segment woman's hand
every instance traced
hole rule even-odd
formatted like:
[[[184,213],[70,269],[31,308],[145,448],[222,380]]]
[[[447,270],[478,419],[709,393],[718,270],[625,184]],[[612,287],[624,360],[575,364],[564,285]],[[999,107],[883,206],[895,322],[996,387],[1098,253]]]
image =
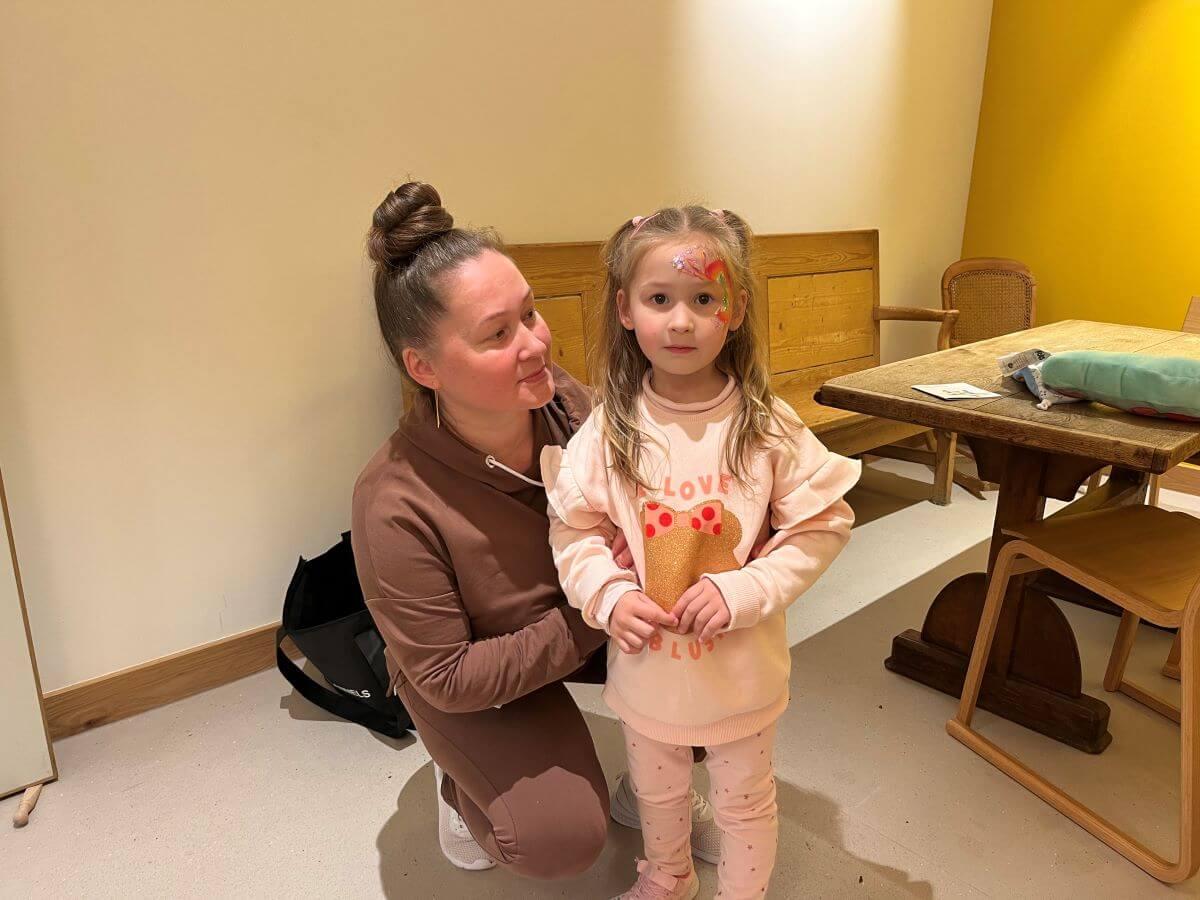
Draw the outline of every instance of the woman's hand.
[[[621,651],[630,654],[640,653],[646,644],[659,630],[659,626],[674,627],[677,623],[676,617],[665,611],[639,590],[630,590],[620,597],[609,618],[609,631]]]
[[[633,569],[633,556],[623,531],[618,529],[612,543],[611,550],[616,564],[622,568],[627,569]]]
[[[722,594],[715,584],[707,578],[701,578],[697,583],[685,591],[672,609],[679,623],[675,631],[681,635],[695,632],[701,641],[712,639],[719,631],[727,626],[731,620],[730,610]]]

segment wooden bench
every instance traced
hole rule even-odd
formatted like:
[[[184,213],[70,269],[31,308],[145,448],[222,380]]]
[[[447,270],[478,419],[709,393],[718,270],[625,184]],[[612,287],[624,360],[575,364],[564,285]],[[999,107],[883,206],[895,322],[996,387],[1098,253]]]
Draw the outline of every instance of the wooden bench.
[[[943,336],[950,334],[944,310],[879,306],[878,231],[860,231],[756,236],[754,270],[760,302],[757,313],[770,340],[770,363],[774,387],[830,449],[845,455],[856,455],[929,431],[924,427],[822,406],[812,396],[827,379],[880,365],[880,320],[895,319],[943,322]],[[586,384],[590,381],[587,362],[603,297],[603,270],[598,242],[513,245],[508,248],[535,293],[537,307],[554,335],[554,361]]]

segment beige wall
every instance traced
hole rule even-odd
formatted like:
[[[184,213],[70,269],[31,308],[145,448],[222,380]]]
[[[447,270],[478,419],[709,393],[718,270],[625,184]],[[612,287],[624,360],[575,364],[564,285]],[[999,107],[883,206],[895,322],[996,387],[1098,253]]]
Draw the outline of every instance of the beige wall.
[[[298,553],[318,553],[347,525],[350,487],[360,465],[393,426],[399,408],[397,383],[376,337],[361,244],[371,211],[388,188],[411,173],[437,184],[460,221],[495,225],[512,241],[601,238],[624,217],[682,198],[741,210],[760,232],[880,227],[884,302],[934,304],[938,274],[960,246],[991,5],[987,0],[762,5],[704,2],[508,3],[203,4],[182,2],[93,4],[11,0],[0,17],[0,442],[44,687],[52,689],[271,621]],[[929,346],[920,326],[898,326],[884,347],[891,357]]]

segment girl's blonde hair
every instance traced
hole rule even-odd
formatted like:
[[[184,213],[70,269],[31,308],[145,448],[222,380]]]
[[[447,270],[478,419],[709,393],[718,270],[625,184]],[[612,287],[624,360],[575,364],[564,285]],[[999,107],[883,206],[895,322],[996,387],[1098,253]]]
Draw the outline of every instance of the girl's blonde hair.
[[[617,297],[619,290],[628,290],[633,273],[648,250],[663,243],[697,236],[724,261],[729,275],[729,301],[732,308],[742,291],[748,298],[742,324],[729,334],[716,362],[719,369],[735,378],[740,396],[739,408],[722,448],[722,464],[739,484],[747,486],[752,454],[787,438],[800,424],[776,398],[770,386],[767,343],[756,314],[758,300],[751,271],[752,235],[746,222],[735,213],[693,205],[660,209],[652,215],[627,221],[613,234],[602,249],[606,272],[604,307],[600,313],[600,333],[591,363],[603,410],[599,423],[616,471],[631,484],[653,490],[641,468],[646,437],[639,424],[637,409],[643,377],[650,367],[633,334],[619,320]]]

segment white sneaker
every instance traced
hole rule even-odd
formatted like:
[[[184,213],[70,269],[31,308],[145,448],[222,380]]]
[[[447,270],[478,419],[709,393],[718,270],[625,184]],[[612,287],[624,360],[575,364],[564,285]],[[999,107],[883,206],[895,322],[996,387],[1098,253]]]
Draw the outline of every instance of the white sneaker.
[[[435,792],[438,808],[439,843],[446,859],[458,868],[473,871],[492,869],[496,864],[471,835],[464,820],[444,799],[441,793],[442,771],[435,763],[434,767],[435,781]]]
[[[720,861],[721,847],[721,835],[709,803],[693,789],[690,796],[691,814],[691,848],[694,857],[715,865]],[[629,772],[620,774],[610,805],[610,814],[612,819],[623,826],[640,830],[641,826],[636,797],[632,789]]]

